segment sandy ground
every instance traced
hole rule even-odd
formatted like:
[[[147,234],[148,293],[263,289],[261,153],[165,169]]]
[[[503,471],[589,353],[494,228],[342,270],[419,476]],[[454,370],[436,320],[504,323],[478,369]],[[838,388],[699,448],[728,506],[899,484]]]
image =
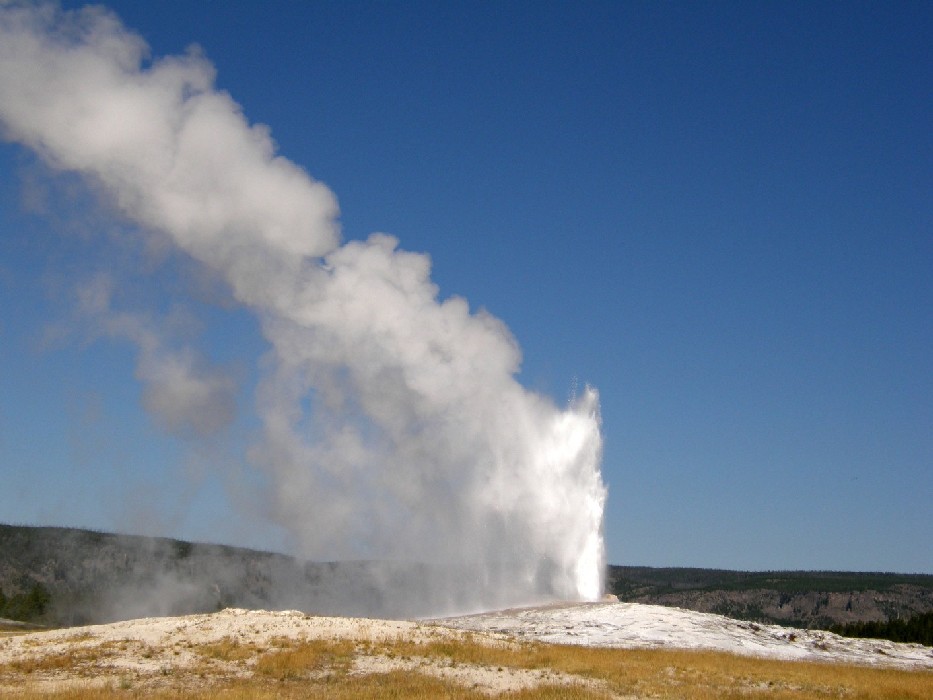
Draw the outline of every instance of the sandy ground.
[[[719,616],[665,607],[622,603],[561,604],[417,622],[314,616],[294,611],[269,612],[232,609],[216,613],[169,618],[153,618],[0,637],[0,662],[9,668],[40,662],[42,670],[29,672],[28,679],[34,690],[54,690],[75,684],[117,687],[124,678],[143,679],[143,687],[156,688],[181,674],[209,663],[213,672],[233,677],[249,673],[249,662],[207,661],[198,647],[230,640],[263,650],[276,646],[278,640],[349,639],[358,643],[402,641],[427,642],[472,634],[472,639],[494,645],[510,644],[512,639],[626,648],[668,648],[709,649],[774,658],[829,661],[933,670],[933,649],[919,645],[843,638],[829,633],[747,623]],[[357,656],[350,673],[366,674],[400,670],[432,674],[492,694],[533,687],[541,683],[577,683],[581,679],[546,671],[506,669],[412,657],[386,656],[376,651]],[[14,694],[26,677],[0,676],[0,696]],[[55,659],[70,659],[58,668]]]

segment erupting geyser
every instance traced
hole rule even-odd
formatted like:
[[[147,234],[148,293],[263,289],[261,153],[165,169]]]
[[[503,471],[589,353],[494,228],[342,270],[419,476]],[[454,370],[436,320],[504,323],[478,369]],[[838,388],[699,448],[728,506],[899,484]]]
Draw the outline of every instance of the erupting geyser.
[[[603,562],[602,516],[605,493],[599,470],[601,442],[597,393],[589,388],[564,410],[516,382],[520,351],[503,322],[455,297],[439,301],[427,256],[398,250],[395,238],[382,234],[340,245],[336,201],[331,191],[275,152],[266,127],[248,124],[231,96],[213,87],[214,69],[198,51],[149,62],[145,43],[101,7],[65,13],[53,5],[0,7],[0,117],[6,137],[34,149],[54,170],[78,172],[97,184],[121,213],[223,277],[236,301],[255,311],[272,350],[263,363],[257,402],[264,433],[249,459],[268,476],[275,519],[294,535],[296,554],[317,559],[360,559],[428,562],[437,571],[438,607],[475,607],[528,602],[544,598],[595,599],[601,594]],[[202,413],[224,386],[212,369],[155,352],[150,334],[123,332],[122,337],[137,342],[148,370],[136,372],[153,395],[168,397],[146,408]],[[160,384],[180,377],[197,390],[158,393]],[[109,299],[96,295],[94,308],[99,315],[113,314]]]

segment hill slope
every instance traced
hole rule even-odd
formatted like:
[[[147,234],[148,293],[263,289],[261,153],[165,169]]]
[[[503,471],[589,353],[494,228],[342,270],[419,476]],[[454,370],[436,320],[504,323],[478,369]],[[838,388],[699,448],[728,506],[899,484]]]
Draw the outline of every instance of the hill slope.
[[[631,567],[609,566],[607,574],[607,590],[615,594],[623,601],[664,605],[720,614],[739,619],[808,628],[826,628],[832,625],[861,621],[883,621],[906,618],[933,610],[933,575],[912,574],[800,571],[744,572],[707,569]]]
[[[317,617],[294,611],[271,612],[229,609],[213,614],[139,620],[0,637],[0,696],[94,700],[118,696],[212,698],[222,696],[257,698],[459,698],[466,700],[553,698],[593,699],[646,697],[685,700],[772,696],[790,700],[836,697],[888,700],[929,698],[933,689],[933,649],[916,645],[842,638],[830,633],[759,625],[702,613],[629,603],[556,604],[425,622]]]
[[[433,570],[409,563],[396,564],[371,562],[307,563],[288,556],[242,548],[169,539],[111,534],[78,529],[0,525],[0,617],[11,617],[57,625],[74,625],[143,617],[210,612],[229,607],[300,610],[324,614],[400,617],[416,616],[443,609],[445,601],[436,599],[440,577],[456,580],[462,572]]]
[[[403,618],[479,609],[470,595],[477,585],[467,570],[402,563],[355,562],[307,563],[283,555],[235,547],[62,528],[0,525],[0,617],[64,626],[143,617],[210,612],[229,607],[300,610],[311,613]],[[933,610],[933,576],[831,572],[739,572],[714,570],[609,566],[606,587],[623,601],[666,605],[757,621],[808,627],[827,627],[833,623],[901,618]]]

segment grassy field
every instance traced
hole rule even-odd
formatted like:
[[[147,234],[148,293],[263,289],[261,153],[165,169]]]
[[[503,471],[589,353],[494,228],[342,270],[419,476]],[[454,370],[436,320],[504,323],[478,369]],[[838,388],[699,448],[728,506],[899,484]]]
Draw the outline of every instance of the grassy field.
[[[852,700],[926,700],[933,697],[933,672],[768,660],[709,652],[606,649],[514,642],[493,645],[468,635],[461,639],[439,639],[422,643],[399,640],[387,642],[278,639],[263,647],[231,638],[185,649],[159,649],[138,644],[115,642],[86,646],[80,638],[67,652],[32,657],[0,666],[0,681],[4,681],[6,697],[93,700],[100,698],[387,698],[560,698],[573,699],[646,698],[702,700],[760,697],[794,700],[808,698],[846,698]],[[157,670],[145,673],[121,670],[120,658],[160,658]],[[183,652],[195,661],[183,665],[171,662]]]

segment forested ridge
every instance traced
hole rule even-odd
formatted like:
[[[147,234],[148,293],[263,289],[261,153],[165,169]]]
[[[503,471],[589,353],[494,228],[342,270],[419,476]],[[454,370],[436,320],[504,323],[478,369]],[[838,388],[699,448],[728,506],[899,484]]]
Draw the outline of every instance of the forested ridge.
[[[666,605],[720,614],[744,620],[797,627],[827,629],[856,623],[902,621],[933,611],[933,575],[877,572],[803,571],[775,571],[753,572],[691,568],[661,568],[608,566],[607,589],[624,601]]]
[[[51,625],[73,625],[143,616],[213,611],[225,607],[269,608],[288,607],[326,612],[335,590],[344,596],[338,603],[345,608],[349,600],[364,616],[383,593],[375,583],[374,568],[367,562],[306,563],[284,555],[228,546],[64,528],[0,525],[0,618]],[[930,644],[930,628],[933,623],[933,576],[924,574],[797,571],[746,572],[711,569],[608,566],[605,588],[623,601],[665,605],[721,614],[745,620],[807,628],[831,629],[842,634],[879,637]],[[402,587],[423,578],[416,564],[390,572]]]

